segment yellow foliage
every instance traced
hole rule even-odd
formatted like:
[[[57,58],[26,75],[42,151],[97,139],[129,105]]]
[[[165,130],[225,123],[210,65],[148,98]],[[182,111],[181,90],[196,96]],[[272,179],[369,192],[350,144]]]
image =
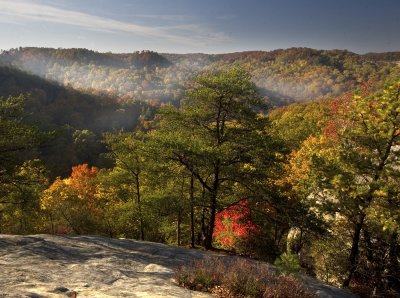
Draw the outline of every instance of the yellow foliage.
[[[387,192],[383,190],[376,190],[374,193],[375,196],[382,197],[387,197]]]
[[[243,169],[250,171],[255,171],[256,169],[254,166],[248,163],[244,163],[246,164],[243,164]]]

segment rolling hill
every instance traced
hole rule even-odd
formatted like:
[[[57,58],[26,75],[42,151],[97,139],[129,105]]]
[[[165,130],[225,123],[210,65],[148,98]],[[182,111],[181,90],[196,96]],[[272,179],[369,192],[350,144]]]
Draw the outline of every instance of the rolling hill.
[[[22,48],[3,51],[0,55],[0,63],[41,77],[48,80],[88,93],[116,98],[121,102],[128,102],[134,100],[144,100],[154,105],[164,102],[177,102],[182,98],[185,88],[196,73],[231,66],[241,66],[250,72],[262,95],[267,96],[274,105],[281,105],[297,101],[306,101],[339,96],[346,92],[352,91],[362,84],[368,82],[376,84],[385,81],[387,77],[400,72],[397,63],[400,59],[400,53],[373,53],[362,55],[343,50],[317,50],[306,48],[293,48],[268,52],[256,51],[213,55],[201,54],[165,54],[147,51],[124,54],[102,53],[81,49]]]

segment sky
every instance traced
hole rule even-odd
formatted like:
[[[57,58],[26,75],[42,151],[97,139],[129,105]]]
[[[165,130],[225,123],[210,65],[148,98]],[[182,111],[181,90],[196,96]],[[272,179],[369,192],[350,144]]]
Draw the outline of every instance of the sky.
[[[262,50],[267,51],[280,48],[305,47],[320,49],[345,49],[358,53],[394,51],[400,51],[400,0],[0,0],[0,49],[5,50],[12,48],[29,46],[63,48],[85,48],[102,52],[124,53],[145,50],[150,50],[165,53],[223,53],[253,50]]]

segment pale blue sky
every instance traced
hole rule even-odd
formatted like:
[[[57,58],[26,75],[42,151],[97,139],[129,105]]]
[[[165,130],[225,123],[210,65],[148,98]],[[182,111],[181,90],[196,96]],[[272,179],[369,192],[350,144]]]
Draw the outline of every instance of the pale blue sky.
[[[346,49],[360,53],[390,51],[400,51],[400,0],[10,0],[9,0],[0,0],[0,49],[24,46],[61,47],[65,48],[78,47],[100,51],[129,52],[148,49],[160,52],[179,53],[199,52],[216,53],[250,50],[269,50],[301,46],[322,49]]]

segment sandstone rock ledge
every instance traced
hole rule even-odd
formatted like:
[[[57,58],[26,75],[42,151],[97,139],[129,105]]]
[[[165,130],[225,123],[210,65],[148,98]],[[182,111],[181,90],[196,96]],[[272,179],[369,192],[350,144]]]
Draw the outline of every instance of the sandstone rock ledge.
[[[69,236],[43,235],[24,236],[0,235],[0,297],[29,297],[33,298],[50,297],[81,297],[188,297],[199,298],[212,296],[205,293],[191,291],[178,287],[173,280],[173,269],[180,264],[198,258],[204,258],[208,253],[203,251],[181,248],[155,243],[123,239],[113,239],[95,236],[81,236],[77,237]],[[309,284],[316,289],[319,297],[354,297],[342,291],[313,281]]]

